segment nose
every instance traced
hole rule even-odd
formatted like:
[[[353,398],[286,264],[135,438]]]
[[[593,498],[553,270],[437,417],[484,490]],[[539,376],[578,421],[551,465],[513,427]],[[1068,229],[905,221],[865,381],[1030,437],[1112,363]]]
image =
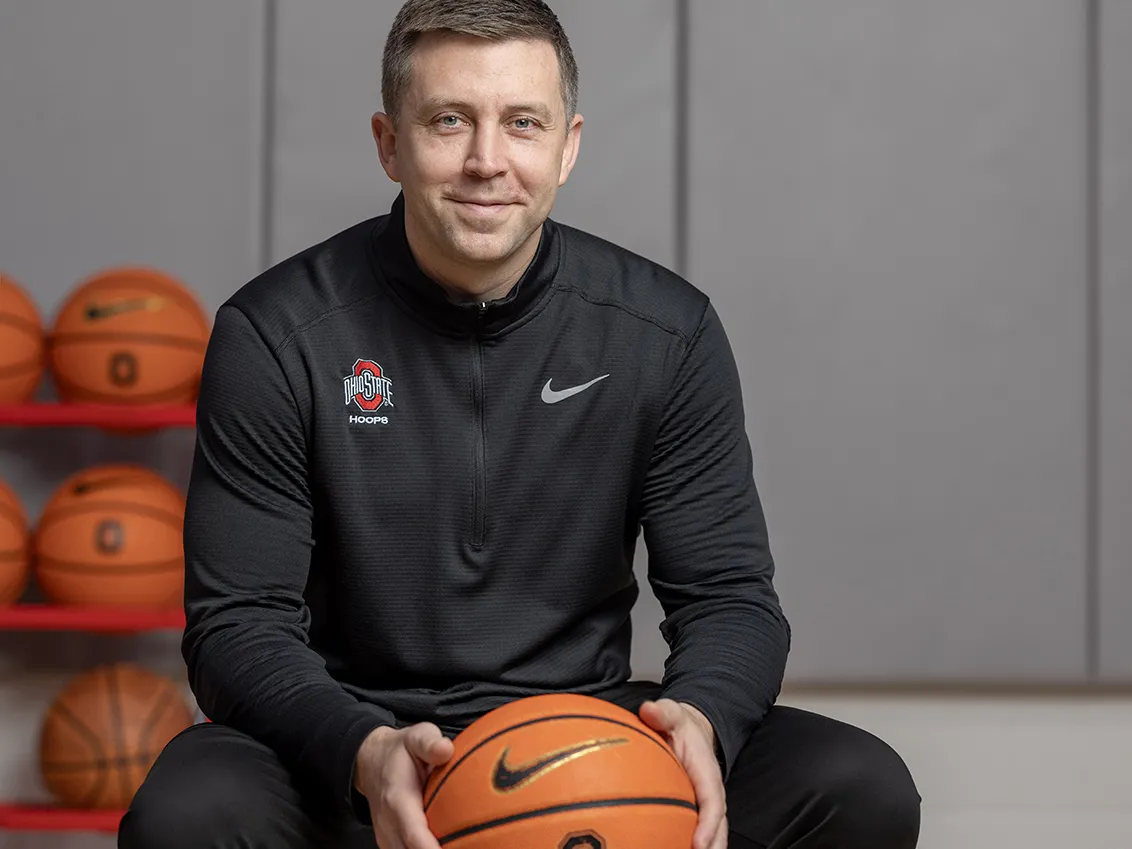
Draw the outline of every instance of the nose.
[[[471,147],[465,162],[465,173],[487,179],[507,171],[505,148],[505,142],[498,128],[480,125],[472,135]]]

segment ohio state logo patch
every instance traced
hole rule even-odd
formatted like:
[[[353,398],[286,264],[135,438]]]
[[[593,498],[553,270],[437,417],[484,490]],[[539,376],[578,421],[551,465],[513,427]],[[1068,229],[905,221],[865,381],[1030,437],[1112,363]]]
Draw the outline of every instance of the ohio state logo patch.
[[[346,406],[354,403],[363,411],[371,413],[387,406],[393,408],[391,380],[384,374],[380,365],[369,359],[358,359],[353,365],[351,374],[343,379]]]

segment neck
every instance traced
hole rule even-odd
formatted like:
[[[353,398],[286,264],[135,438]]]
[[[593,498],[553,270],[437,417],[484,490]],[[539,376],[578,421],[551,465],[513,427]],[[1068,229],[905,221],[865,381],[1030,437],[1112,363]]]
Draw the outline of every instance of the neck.
[[[446,290],[454,300],[464,302],[484,302],[504,298],[521,278],[537,253],[541,231],[541,226],[512,254],[497,262],[477,263],[448,257],[430,245],[426,235],[416,227],[411,217],[407,215],[405,221],[406,237],[415,261],[422,271]]]

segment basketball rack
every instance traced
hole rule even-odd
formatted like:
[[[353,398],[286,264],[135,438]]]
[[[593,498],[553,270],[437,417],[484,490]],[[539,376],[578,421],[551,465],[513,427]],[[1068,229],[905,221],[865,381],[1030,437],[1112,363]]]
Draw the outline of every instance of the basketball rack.
[[[0,426],[35,427],[77,427],[118,428],[132,431],[167,428],[193,428],[196,423],[196,405],[169,405],[127,406],[99,404],[35,402],[22,404],[0,404]],[[151,610],[17,603],[0,607],[0,630],[47,631],[74,631],[109,634],[125,634],[162,630],[184,630],[185,617],[182,609]],[[116,833],[124,811],[73,809],[42,804],[0,803],[0,831],[25,832],[69,832]]]
[[[139,405],[135,406],[75,403],[37,402],[21,404],[0,404],[0,425],[39,427],[100,427],[138,429],[177,427],[192,428],[196,422],[196,405]]]

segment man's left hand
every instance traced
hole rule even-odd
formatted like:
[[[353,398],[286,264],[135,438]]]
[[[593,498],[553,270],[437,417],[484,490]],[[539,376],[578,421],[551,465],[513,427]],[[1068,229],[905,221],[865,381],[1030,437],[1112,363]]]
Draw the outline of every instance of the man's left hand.
[[[701,711],[691,705],[669,699],[644,702],[640,708],[640,715],[645,724],[662,734],[666,738],[691,780],[699,809],[698,823],[693,839],[693,849],[726,849],[728,832],[726,816],[726,797],[720,767],[715,755],[715,740],[713,727]]]

